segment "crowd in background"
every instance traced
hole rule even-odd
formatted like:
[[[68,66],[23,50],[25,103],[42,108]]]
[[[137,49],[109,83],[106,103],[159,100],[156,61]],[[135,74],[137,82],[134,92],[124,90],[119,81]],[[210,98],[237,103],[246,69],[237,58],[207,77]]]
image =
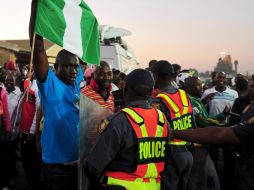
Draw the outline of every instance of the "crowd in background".
[[[19,69],[14,62],[9,61],[1,69],[1,75],[0,88],[1,92],[0,107],[0,171],[0,188],[15,189],[15,179],[21,173],[17,168],[17,161],[21,161],[24,172],[26,177],[27,185],[26,189],[37,189],[41,188],[44,180],[41,176],[42,170],[42,158],[40,141],[44,118],[42,109],[36,81],[32,73],[28,76],[28,69],[26,67]],[[213,72],[211,78],[211,82],[206,84],[189,70],[182,70],[180,65],[172,64],[174,71],[174,79],[170,81],[173,87],[178,89],[182,89],[186,91],[193,105],[193,111],[196,127],[203,127],[218,126],[225,127],[238,124],[245,109],[254,99],[254,78],[249,77],[239,74],[236,75],[233,81],[234,85],[228,83],[227,76],[224,72]],[[239,167],[239,160],[247,158],[245,155],[247,151],[249,155],[254,155],[254,148],[249,147],[226,145],[221,146],[192,144],[192,148],[191,152],[194,160],[187,184],[189,189],[195,189],[196,180],[204,175],[207,175],[206,184],[208,188],[215,189],[220,187],[223,189],[233,189],[233,181],[240,180],[239,176],[244,175],[245,170]],[[81,93],[88,97],[100,105],[116,113],[125,106],[124,91],[126,74],[118,70],[110,68],[109,64],[102,60],[100,66],[85,68],[83,74],[85,82],[81,83],[80,87]],[[151,68],[159,62],[152,60],[149,64],[148,71],[154,72]],[[151,105],[153,102],[152,98],[157,96],[156,86],[150,99]],[[203,104],[202,113],[195,107]],[[205,167],[207,171],[203,171]]]

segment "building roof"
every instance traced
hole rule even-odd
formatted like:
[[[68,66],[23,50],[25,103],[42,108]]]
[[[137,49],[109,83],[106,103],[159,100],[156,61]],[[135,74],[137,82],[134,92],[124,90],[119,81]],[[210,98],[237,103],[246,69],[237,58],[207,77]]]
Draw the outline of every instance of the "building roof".
[[[28,39],[23,39],[21,40],[0,40],[0,47],[11,50],[17,52],[22,51],[26,52],[30,52],[31,51],[30,44]],[[44,45],[46,50],[47,50],[54,45],[54,43],[47,41],[49,40],[44,40]]]

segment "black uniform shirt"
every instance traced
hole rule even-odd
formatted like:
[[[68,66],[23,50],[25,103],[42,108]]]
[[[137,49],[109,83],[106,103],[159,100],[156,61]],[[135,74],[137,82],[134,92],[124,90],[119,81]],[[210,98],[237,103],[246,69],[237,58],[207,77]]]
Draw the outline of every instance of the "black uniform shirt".
[[[97,175],[102,174],[104,170],[109,171],[117,171],[128,172],[130,173],[136,171],[136,166],[138,155],[138,147],[136,135],[126,116],[124,112],[119,112],[114,114],[108,118],[109,122],[108,126],[106,127],[97,140],[96,144],[90,155],[88,157],[88,167],[91,172]],[[134,107],[149,109],[151,108],[150,104],[146,101],[135,101],[127,106]]]
[[[233,127],[233,130],[236,135],[239,139],[241,143],[241,144],[250,145],[254,145],[254,122],[253,124],[254,116],[254,103],[252,103],[248,109],[242,116],[241,123],[235,127]],[[251,119],[252,121],[252,122],[250,121]]]

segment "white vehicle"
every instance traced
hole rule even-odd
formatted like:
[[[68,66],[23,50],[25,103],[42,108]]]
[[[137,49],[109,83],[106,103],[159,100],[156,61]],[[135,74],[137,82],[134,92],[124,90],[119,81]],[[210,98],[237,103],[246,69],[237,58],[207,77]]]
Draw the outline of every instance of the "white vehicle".
[[[112,68],[117,69],[127,74],[134,69],[138,68],[139,62],[136,57],[130,46],[125,43],[122,39],[122,37],[126,36],[131,35],[131,32],[125,29],[113,27],[108,25],[103,25],[101,26],[100,27],[100,48],[101,60],[103,60],[109,63]]]

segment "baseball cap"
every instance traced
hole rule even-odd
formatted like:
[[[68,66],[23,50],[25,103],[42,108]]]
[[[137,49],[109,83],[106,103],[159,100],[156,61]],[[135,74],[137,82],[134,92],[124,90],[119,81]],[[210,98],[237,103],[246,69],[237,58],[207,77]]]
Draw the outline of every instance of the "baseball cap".
[[[16,70],[16,63],[12,61],[7,61],[4,66],[5,69],[10,70]]]
[[[84,73],[84,77],[87,78],[91,77],[93,72],[94,72],[94,68],[87,68]]]

